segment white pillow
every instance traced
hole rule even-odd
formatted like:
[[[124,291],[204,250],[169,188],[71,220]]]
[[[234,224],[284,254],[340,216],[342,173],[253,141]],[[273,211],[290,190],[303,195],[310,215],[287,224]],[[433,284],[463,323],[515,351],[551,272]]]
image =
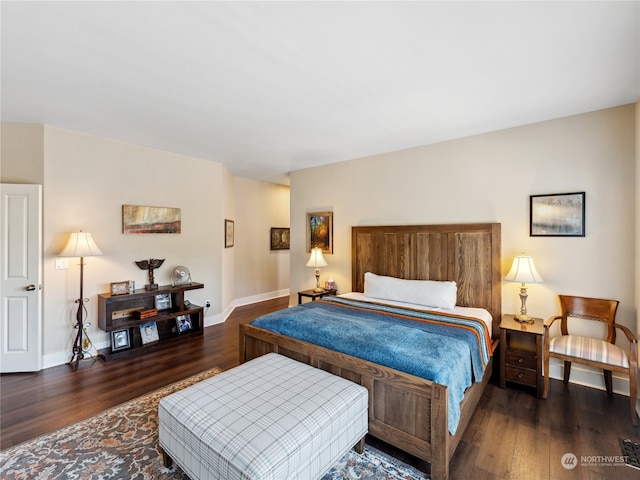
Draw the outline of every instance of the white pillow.
[[[364,295],[368,297],[412,303],[437,308],[453,309],[455,307],[457,295],[457,284],[453,281],[409,280],[377,275],[370,272],[366,272],[364,278]]]

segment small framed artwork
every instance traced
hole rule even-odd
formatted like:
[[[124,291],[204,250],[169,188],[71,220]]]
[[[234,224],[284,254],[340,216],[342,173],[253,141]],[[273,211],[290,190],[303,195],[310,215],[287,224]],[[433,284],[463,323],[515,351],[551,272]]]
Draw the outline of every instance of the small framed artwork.
[[[155,304],[155,308],[158,310],[166,310],[170,309],[172,305],[171,302],[171,295],[168,293],[161,293],[163,294],[158,294],[154,296]]]
[[[541,195],[530,195],[530,236],[552,236],[585,237],[585,192]]]
[[[143,345],[160,340],[159,339],[159,336],[156,322],[149,322],[139,325],[142,342]]]
[[[313,248],[321,248],[324,253],[333,253],[333,212],[319,212],[317,213],[307,213],[306,232],[307,244],[306,248],[308,253]]]
[[[190,315],[181,315],[177,317],[176,318],[176,324],[178,331],[179,334],[185,333],[193,329],[192,325]]]
[[[130,348],[131,344],[130,345],[129,329],[123,329],[121,330],[116,330],[111,332],[111,348],[113,352],[125,349]]]
[[[131,293],[131,287],[129,281],[124,281],[120,282],[112,282],[110,285],[111,296],[127,294]]]
[[[271,250],[286,250],[290,249],[290,228],[282,228],[272,227],[271,230],[270,240]]]
[[[234,221],[232,220],[225,219],[225,248],[233,247],[234,245]]]

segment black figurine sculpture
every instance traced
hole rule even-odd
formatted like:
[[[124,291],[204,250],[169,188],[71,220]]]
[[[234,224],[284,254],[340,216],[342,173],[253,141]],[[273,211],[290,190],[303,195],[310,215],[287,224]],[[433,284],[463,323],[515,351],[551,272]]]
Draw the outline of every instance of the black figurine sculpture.
[[[155,283],[154,278],[154,269],[158,268],[164,263],[165,259],[149,259],[151,260],[135,261],[136,265],[141,269],[148,270],[149,280],[149,284],[144,286],[146,290],[157,290],[159,285]]]

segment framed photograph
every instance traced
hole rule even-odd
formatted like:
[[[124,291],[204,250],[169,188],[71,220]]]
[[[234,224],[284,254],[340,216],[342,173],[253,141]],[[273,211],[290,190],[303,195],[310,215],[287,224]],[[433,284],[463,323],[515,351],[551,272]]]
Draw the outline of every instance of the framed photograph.
[[[155,304],[155,308],[158,310],[166,310],[170,309],[172,305],[171,302],[171,295],[168,293],[161,293],[163,294],[158,294],[154,296]]]
[[[225,248],[233,247],[234,245],[234,221],[232,220],[225,219]]]
[[[286,250],[290,249],[290,228],[282,228],[272,227],[271,230],[270,240],[271,250]]]
[[[333,212],[319,212],[317,213],[307,213],[306,232],[307,243],[306,248],[307,252],[310,253],[312,248],[321,248],[324,253],[333,253]]]
[[[542,195],[530,195],[530,236],[554,236],[585,237],[585,192]]]
[[[179,334],[185,333],[193,329],[192,325],[190,315],[181,315],[175,318],[178,331]]]
[[[160,340],[159,339],[159,336],[156,322],[149,322],[139,325],[142,342],[143,345]]]
[[[181,234],[181,208],[128,205],[122,205],[122,228],[123,234],[137,234],[158,233]]]
[[[111,348],[113,352],[129,348],[131,347],[129,333],[129,329],[124,329],[120,330],[116,330],[111,332]]]
[[[127,294],[131,293],[131,287],[129,281],[125,281],[121,282],[112,282],[110,285],[111,296]]]

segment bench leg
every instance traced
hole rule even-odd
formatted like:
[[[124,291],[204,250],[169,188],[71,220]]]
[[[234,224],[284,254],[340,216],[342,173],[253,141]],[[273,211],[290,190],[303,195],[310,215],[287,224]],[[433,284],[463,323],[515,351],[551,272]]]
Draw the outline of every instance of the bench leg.
[[[362,454],[364,450],[365,441],[365,437],[363,436],[359,442],[354,446],[355,451],[359,454]]]
[[[157,447],[159,448],[162,458],[163,464],[165,468],[168,468],[172,466],[173,462],[172,458],[167,454],[161,446]]]

